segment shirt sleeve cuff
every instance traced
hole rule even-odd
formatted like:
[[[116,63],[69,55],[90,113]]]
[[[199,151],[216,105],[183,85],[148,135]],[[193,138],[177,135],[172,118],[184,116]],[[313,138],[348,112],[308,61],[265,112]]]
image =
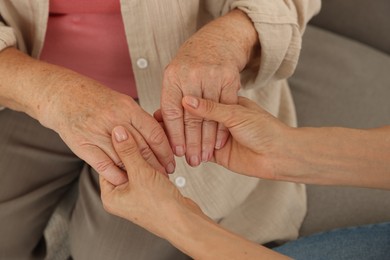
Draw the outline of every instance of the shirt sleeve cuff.
[[[236,8],[246,13],[253,23],[258,34],[261,47],[261,51],[259,57],[253,57],[260,60],[252,62],[255,64],[259,64],[257,70],[257,74],[251,77],[256,77],[256,86],[264,86],[269,85],[270,81],[285,79],[291,76],[296,68],[301,48],[301,43],[302,33],[307,21],[314,14],[315,6],[309,1],[319,2],[315,0],[302,1],[300,5],[296,4],[293,0],[286,1],[272,0],[274,1],[264,0],[255,1],[243,0],[231,1],[229,10]],[[302,11],[308,8],[313,9],[311,13]]]
[[[16,44],[16,38],[13,29],[4,25],[0,23],[0,51],[1,51],[6,48],[11,46],[15,46]]]

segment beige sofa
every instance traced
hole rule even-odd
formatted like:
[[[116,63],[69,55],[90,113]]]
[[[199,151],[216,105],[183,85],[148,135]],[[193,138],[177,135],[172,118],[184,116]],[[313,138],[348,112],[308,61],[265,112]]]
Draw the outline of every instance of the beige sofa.
[[[295,74],[290,81],[297,109],[297,113],[300,126],[339,126],[363,128],[367,128],[390,124],[390,4],[390,0],[323,0],[323,7],[321,13],[313,19],[304,36],[303,48],[299,64]],[[306,235],[333,228],[380,222],[390,221],[390,191],[337,187],[323,187],[307,185],[308,199],[308,212],[301,229],[301,235]],[[67,220],[70,214],[75,194],[73,190],[62,202],[54,214],[45,233],[48,244],[48,259],[66,259],[69,255],[67,244]]]

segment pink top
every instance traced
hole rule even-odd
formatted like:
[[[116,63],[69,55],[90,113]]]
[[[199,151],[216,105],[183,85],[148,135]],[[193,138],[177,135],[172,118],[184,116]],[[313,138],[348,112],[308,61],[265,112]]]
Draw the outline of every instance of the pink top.
[[[121,14],[119,0],[50,0],[50,12],[46,36],[44,45],[40,59],[48,62],[66,67],[96,80],[115,90],[136,98],[137,94],[135,82]]]

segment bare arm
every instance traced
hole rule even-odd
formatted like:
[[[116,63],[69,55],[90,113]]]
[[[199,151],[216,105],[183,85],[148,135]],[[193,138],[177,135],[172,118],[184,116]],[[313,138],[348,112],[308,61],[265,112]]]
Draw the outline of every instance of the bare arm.
[[[256,177],[277,180],[326,185],[342,185],[390,189],[390,126],[366,130],[331,127],[315,128],[292,128],[285,125],[248,99],[240,98],[239,105],[225,105],[202,99],[189,97],[183,99],[183,105],[189,112],[202,117],[222,123],[230,130],[232,137],[223,149],[216,151],[214,160],[221,165],[239,173]]]
[[[40,111],[46,107],[50,97],[54,95],[50,89],[51,88],[55,88],[54,84],[58,84],[56,78],[65,73],[62,72],[54,72],[52,68],[48,68],[48,64],[39,62],[12,47],[9,47],[0,52],[0,83],[0,104],[14,110],[24,112],[28,114],[32,117],[40,121]]]
[[[323,185],[343,185],[390,189],[390,126],[365,130],[333,127],[315,128],[304,128],[292,129],[288,131],[286,139],[291,140],[285,144],[278,163],[274,165],[284,165],[277,170],[281,179],[289,181],[318,184]]]
[[[113,183],[118,184],[125,182],[127,178],[120,169],[121,163],[119,158],[113,148],[111,141],[111,132],[114,126],[120,124],[128,126],[132,125],[133,133],[146,159],[153,165],[162,172],[170,172],[174,170],[174,158],[166,136],[163,130],[155,119],[140,108],[132,98],[114,91],[96,81],[70,70],[34,59],[12,47],[0,51],[0,104],[15,110],[23,112],[38,120],[44,126],[56,131],[75,154],[84,160]]]
[[[291,259],[288,257],[280,254],[265,247],[230,232],[210,220],[207,220],[205,215],[197,214],[188,211],[174,216],[174,221],[177,217],[177,221],[172,223],[172,230],[166,232],[165,237],[168,240],[176,247],[193,258],[198,259],[271,259],[275,260],[282,259]]]
[[[100,177],[101,195],[104,207],[109,212],[124,218],[171,242],[176,247],[188,255],[195,259],[289,259],[273,251],[230,232],[224,229],[207,217],[193,201],[182,196],[178,189],[165,177],[149,165],[142,157],[132,136],[123,126],[114,127],[112,141],[116,150],[126,167],[129,182],[116,187]]]

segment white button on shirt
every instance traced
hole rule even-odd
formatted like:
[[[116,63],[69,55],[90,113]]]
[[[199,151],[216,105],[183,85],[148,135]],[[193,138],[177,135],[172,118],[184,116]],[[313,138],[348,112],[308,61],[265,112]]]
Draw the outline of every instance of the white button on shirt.
[[[186,179],[184,177],[180,176],[176,178],[175,181],[175,185],[180,188],[183,188],[186,184]]]
[[[140,58],[138,59],[137,59],[136,63],[138,68],[143,69],[147,68],[148,66],[148,61],[144,58]]]

